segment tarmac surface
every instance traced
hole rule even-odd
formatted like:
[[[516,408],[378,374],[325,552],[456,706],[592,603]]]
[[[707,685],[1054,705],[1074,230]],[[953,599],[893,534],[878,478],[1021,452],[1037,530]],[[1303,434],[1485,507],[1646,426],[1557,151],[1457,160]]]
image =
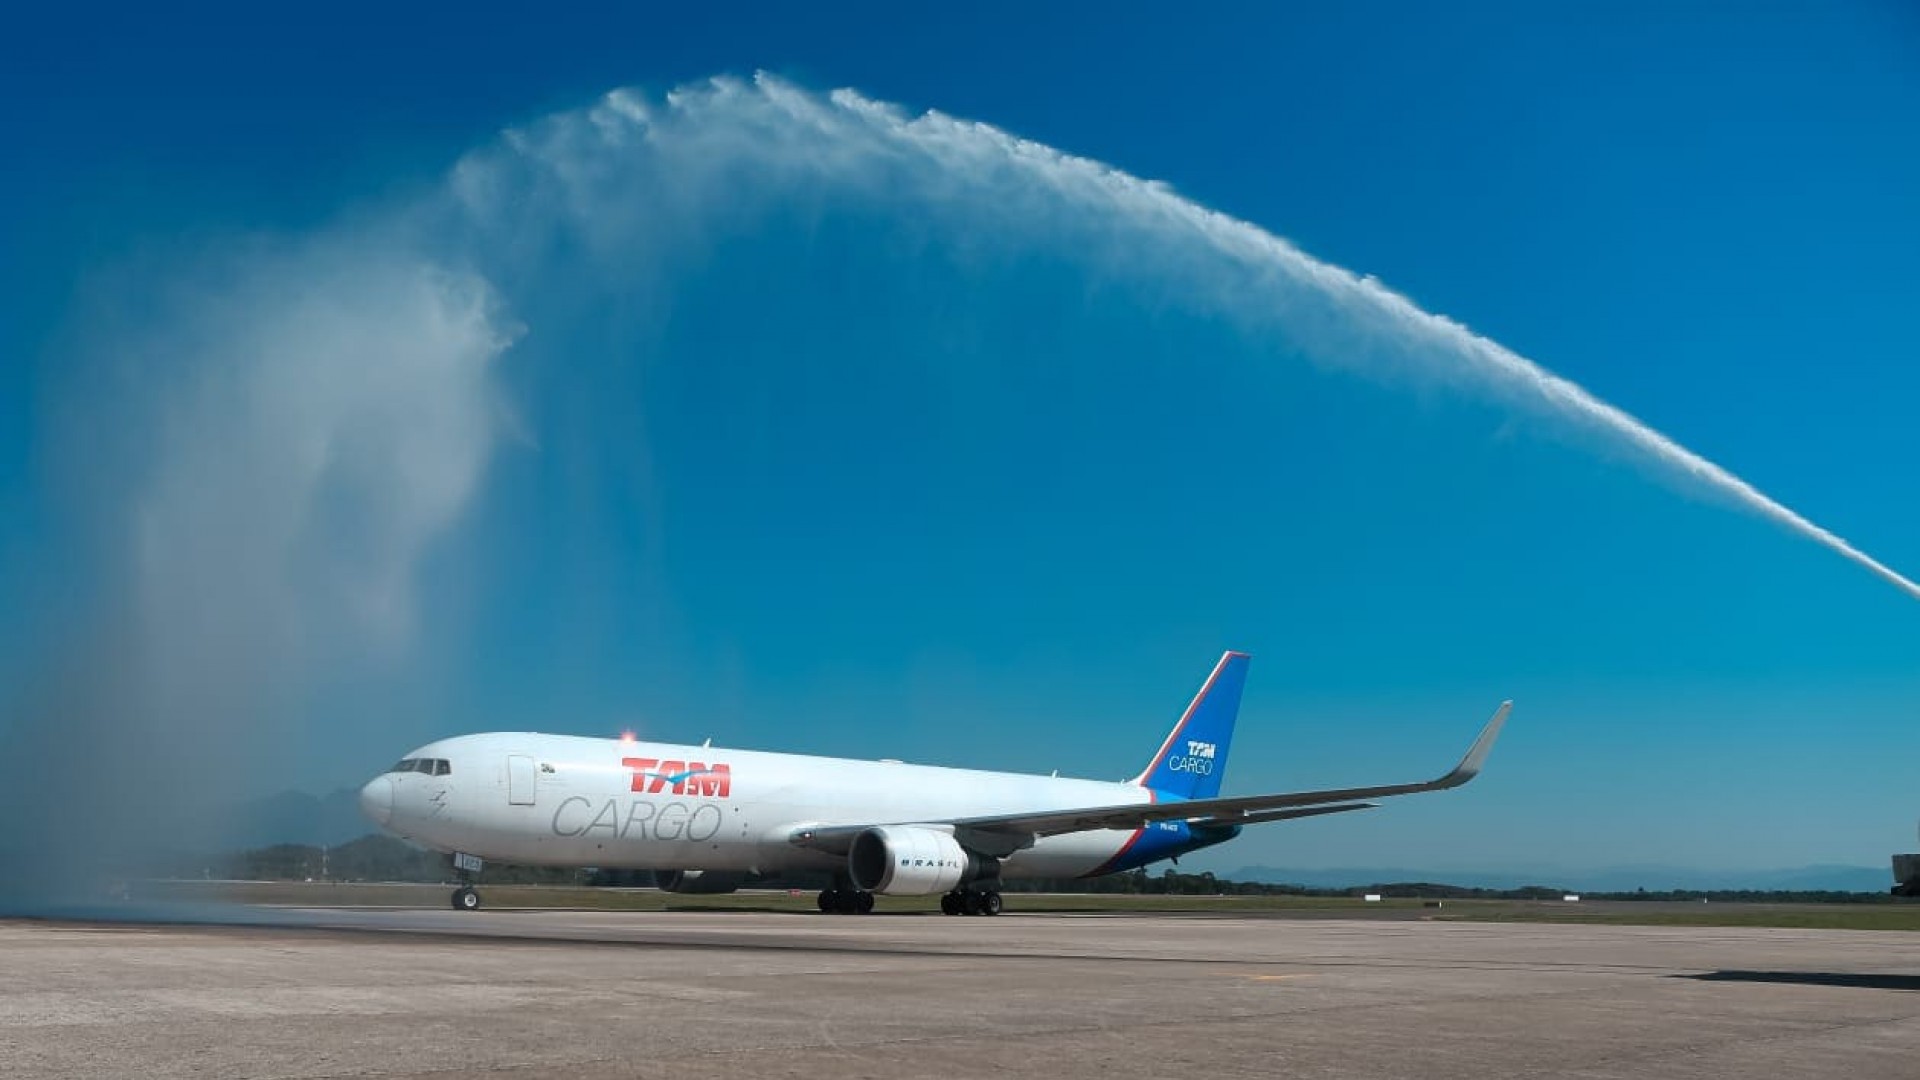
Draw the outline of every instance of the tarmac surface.
[[[0,921],[0,1076],[499,1077],[943,1077],[996,1074],[1077,1077],[1849,1077],[1920,1077],[1920,934],[1885,932],[1127,915],[827,916],[760,913],[308,910],[257,913],[295,926],[177,926]]]

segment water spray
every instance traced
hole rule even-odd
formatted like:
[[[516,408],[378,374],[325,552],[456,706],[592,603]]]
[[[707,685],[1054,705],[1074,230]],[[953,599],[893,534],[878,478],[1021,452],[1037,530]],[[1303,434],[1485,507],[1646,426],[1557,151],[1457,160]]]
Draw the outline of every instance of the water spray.
[[[684,142],[775,161],[786,169],[852,176],[890,168],[908,169],[937,198],[957,189],[977,197],[992,193],[1014,200],[1045,198],[1176,241],[1197,241],[1256,276],[1276,276],[1292,287],[1310,288],[1372,333],[1386,333],[1416,351],[1446,358],[1457,370],[1437,374],[1476,380],[1499,393],[1619,440],[1659,465],[1724,496],[1861,566],[1918,600],[1920,585],[1729,471],[1576,384],[1445,316],[1433,314],[1376,281],[1314,258],[1287,241],[1253,224],[1201,206],[1164,186],[977,122],[964,121],[933,111],[910,117],[895,107],[844,88],[823,97],[762,73],[749,84],[727,78],[667,95],[664,113],[628,91],[617,91],[586,115],[590,125],[612,144],[633,133],[663,154]],[[1319,348],[1316,359],[1333,364],[1345,363],[1341,349]],[[1233,300],[1237,308],[1259,301]]]

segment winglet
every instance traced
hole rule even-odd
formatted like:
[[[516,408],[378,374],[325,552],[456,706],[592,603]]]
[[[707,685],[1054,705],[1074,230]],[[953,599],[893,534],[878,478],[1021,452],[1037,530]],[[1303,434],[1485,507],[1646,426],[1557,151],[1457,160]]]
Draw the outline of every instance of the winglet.
[[[1509,700],[1502,703],[1482,730],[1462,760],[1450,773],[1433,783],[1435,789],[1451,788],[1465,784],[1475,778],[1480,772],[1511,711],[1513,702]]]

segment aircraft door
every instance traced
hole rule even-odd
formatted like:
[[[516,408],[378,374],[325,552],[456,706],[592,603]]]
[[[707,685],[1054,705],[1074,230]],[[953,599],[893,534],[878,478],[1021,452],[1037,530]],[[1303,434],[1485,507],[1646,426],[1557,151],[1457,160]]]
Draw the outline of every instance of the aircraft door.
[[[534,806],[537,772],[534,758],[526,755],[509,755],[507,759],[508,789],[508,804],[519,806]]]

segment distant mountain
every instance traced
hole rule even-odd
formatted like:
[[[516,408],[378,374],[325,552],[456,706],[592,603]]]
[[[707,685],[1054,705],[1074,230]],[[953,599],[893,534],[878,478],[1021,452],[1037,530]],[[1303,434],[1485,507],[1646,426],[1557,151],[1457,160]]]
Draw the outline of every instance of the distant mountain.
[[[1230,880],[1335,888],[1394,882],[1431,882],[1492,889],[1510,889],[1533,885],[1592,892],[1628,892],[1638,889],[1657,891],[1676,889],[1707,890],[1753,889],[1757,890],[1883,892],[1893,884],[1890,868],[1835,865],[1821,865],[1795,868],[1743,870],[1706,870],[1667,866],[1625,866],[1578,870],[1554,868],[1520,872],[1455,869],[1373,867],[1302,869],[1250,866],[1219,875]]]
[[[1293,869],[1259,866],[1249,866],[1220,874],[1220,878],[1235,881],[1298,885],[1313,888],[1337,889],[1371,884],[1409,882],[1441,883],[1472,888],[1513,889],[1529,886],[1571,888],[1571,878],[1561,872],[1522,873],[1482,871],[1360,867],[1348,868]]]
[[[235,827],[228,842],[239,848],[257,848],[278,844],[337,845],[377,830],[359,812],[357,790],[339,789],[322,797],[303,792],[285,792],[244,803],[233,810]]]

